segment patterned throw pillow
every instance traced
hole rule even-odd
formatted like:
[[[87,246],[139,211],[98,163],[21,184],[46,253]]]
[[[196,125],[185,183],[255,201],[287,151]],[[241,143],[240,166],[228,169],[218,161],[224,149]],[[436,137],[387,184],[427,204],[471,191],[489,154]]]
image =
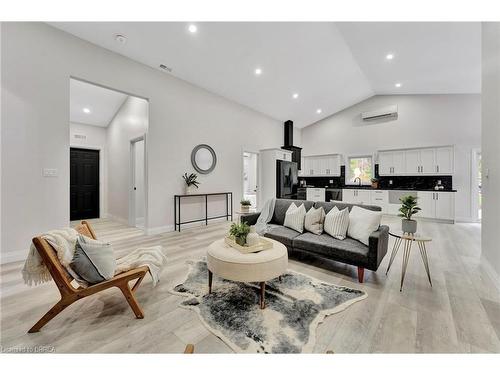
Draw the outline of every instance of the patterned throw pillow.
[[[111,244],[91,239],[80,234],[77,239],[74,255],[70,266],[78,275],[83,280],[90,284],[94,284],[113,278],[116,267],[116,261]]]
[[[311,207],[311,209],[307,212],[305,216],[304,227],[305,230],[317,235],[321,235],[323,231],[323,225],[325,216],[325,212],[323,207],[317,208]]]
[[[324,231],[333,237],[340,240],[344,240],[347,234],[349,223],[349,212],[348,207],[341,211],[335,206],[328,213],[325,218],[324,225]]]
[[[284,226],[289,228],[295,230],[300,233],[303,233],[304,227],[304,221],[306,213],[306,210],[303,203],[298,208],[295,203],[291,203],[285,215]]]

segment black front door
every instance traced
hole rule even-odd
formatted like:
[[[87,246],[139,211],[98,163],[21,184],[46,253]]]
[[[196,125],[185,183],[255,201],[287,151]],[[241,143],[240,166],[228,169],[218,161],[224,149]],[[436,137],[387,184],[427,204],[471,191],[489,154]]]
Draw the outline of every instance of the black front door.
[[[70,220],[79,220],[99,217],[99,150],[93,150],[74,148],[70,148]]]

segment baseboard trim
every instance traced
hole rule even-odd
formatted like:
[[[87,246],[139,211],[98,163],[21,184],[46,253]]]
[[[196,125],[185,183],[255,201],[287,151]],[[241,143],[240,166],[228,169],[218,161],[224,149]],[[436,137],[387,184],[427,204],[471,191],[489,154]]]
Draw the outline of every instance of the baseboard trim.
[[[17,251],[8,252],[0,254],[0,264],[5,264],[17,262],[25,260],[28,253],[27,250],[19,250]]]
[[[120,223],[122,224],[129,225],[128,220],[129,219],[127,219],[107,213],[106,218]]]
[[[481,264],[488,275],[492,280],[496,288],[500,291],[500,276],[493,267],[488,259],[486,259],[482,254],[480,261],[481,259]]]
[[[455,220],[455,222],[464,223],[480,223],[480,221],[471,217],[456,217]]]

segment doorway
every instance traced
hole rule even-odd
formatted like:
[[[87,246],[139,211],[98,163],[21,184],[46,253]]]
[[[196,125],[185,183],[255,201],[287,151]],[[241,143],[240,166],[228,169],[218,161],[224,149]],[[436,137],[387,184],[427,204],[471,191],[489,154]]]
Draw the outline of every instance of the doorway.
[[[77,220],[99,218],[100,214],[99,206],[100,206],[99,192],[100,188],[99,173],[99,161],[100,159],[99,150],[76,148],[70,148],[70,221]]]
[[[258,204],[258,153],[252,152],[243,152],[243,199],[251,202],[252,207],[256,208]]]
[[[145,173],[146,170],[145,165],[146,160],[145,147],[145,135],[130,141],[131,168],[130,173],[131,179],[130,212],[129,216],[131,225],[142,229],[145,228],[146,194],[146,187],[145,182],[146,178]]]

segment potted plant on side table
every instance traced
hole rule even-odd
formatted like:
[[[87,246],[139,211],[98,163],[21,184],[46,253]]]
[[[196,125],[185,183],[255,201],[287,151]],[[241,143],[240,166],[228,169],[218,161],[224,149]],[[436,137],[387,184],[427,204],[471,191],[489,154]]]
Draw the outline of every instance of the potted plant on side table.
[[[197,188],[198,188],[200,183],[197,180],[198,176],[194,173],[189,174],[189,176],[186,172],[182,177],[184,180],[186,185],[185,188],[185,194],[191,194],[195,193]]]
[[[235,241],[238,245],[243,246],[245,245],[247,241],[247,237],[250,232],[250,227],[248,224],[244,223],[233,223],[230,228],[229,234],[233,237]]]
[[[412,216],[418,213],[422,209],[417,206],[417,197],[410,195],[400,198],[402,205],[399,210],[400,214],[398,216],[403,217],[402,224],[402,229],[403,233],[407,233],[412,234],[416,233],[417,229],[417,222],[414,220],[412,220]]]
[[[250,206],[251,208],[251,204],[250,200],[244,199],[243,198],[240,202],[241,208],[241,212],[249,212]]]

